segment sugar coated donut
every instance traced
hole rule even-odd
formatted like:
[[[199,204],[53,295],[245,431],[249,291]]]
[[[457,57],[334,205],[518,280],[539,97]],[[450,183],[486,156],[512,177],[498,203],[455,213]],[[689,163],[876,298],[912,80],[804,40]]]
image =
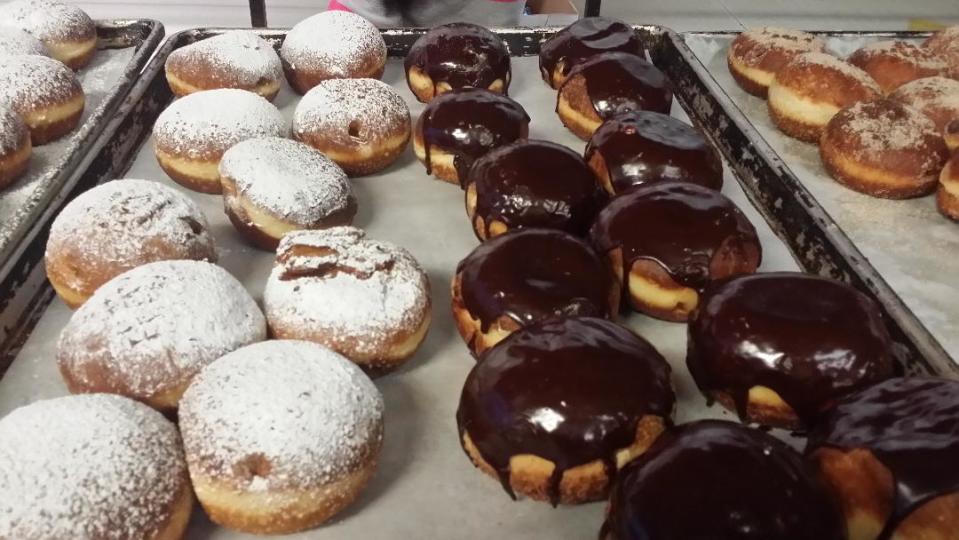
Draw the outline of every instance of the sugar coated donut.
[[[79,124],[85,105],[85,97],[81,86],[75,74],[61,63],[53,59],[36,55],[0,56],[0,101],[13,108],[30,128],[32,144],[38,146],[62,137],[71,131]]]
[[[954,120],[959,120],[959,80],[936,76],[919,79],[902,85],[894,92],[889,97],[917,109],[933,120],[937,130],[947,137],[946,130],[949,123]]]
[[[777,71],[795,56],[807,52],[825,52],[825,42],[814,35],[796,30],[771,27],[765,27],[747,30],[741,33],[733,40],[727,53],[727,64],[733,79],[747,92],[758,97],[765,98],[769,87]]]
[[[957,221],[959,221],[959,152],[955,152],[941,172],[939,179],[939,184],[937,190],[937,205],[940,212],[945,216]]]
[[[407,147],[411,134],[411,123],[409,109],[402,97],[389,85],[378,80],[368,79],[332,79],[321,81],[304,96],[295,109],[293,121],[293,136],[327,155],[350,175],[364,175],[380,171],[394,162]]]
[[[946,74],[947,66],[943,59],[930,50],[908,42],[888,40],[867,44],[849,56],[848,61],[871,75],[881,87],[884,93],[891,93],[903,84],[917,79]]]
[[[347,11],[332,10],[319,13],[296,24],[287,35],[280,50],[280,54],[286,76],[292,88],[300,94],[304,94],[323,80],[335,78],[368,78],[379,79],[384,71],[387,52],[385,43],[378,29],[363,17]]]
[[[0,103],[0,190],[11,184],[25,172],[29,166],[30,158],[32,154],[32,146],[29,128],[14,110]]]
[[[636,32],[627,24],[621,21],[602,17],[583,17],[553,35],[542,45],[539,56],[539,66],[542,77],[551,87],[558,90],[565,81],[572,67],[598,54],[614,51],[627,53],[645,57],[645,49]]]
[[[97,30],[94,21],[81,9],[74,5],[51,0],[14,0],[0,6],[0,19],[4,25],[17,27],[31,34],[42,42],[52,57],[74,70],[80,69],[89,63],[97,49]]]
[[[55,538],[172,540],[182,538],[192,511],[193,497],[179,434],[175,425],[148,407],[120,396],[98,394],[42,400],[16,409],[0,421],[0,534],[0,538],[23,540],[42,540]]]
[[[29,33],[16,27],[6,26],[0,26],[0,53],[7,55],[35,55],[50,56],[49,52],[40,40]]]
[[[280,58],[270,43],[251,31],[237,30],[217,35],[172,51],[166,60],[165,67],[166,78],[174,94],[181,96],[204,90],[231,88],[247,90],[258,94],[272,101],[280,90],[283,73]]]
[[[949,67],[949,75],[954,78],[959,78],[959,25],[954,25],[938,31],[931,36],[924,42],[923,46],[941,57]]]
[[[68,387],[74,393],[106,392],[120,394],[143,402],[161,411],[175,411],[180,398],[192,379],[201,369],[221,356],[240,347],[266,338],[266,322],[256,303],[239,282],[224,269],[214,264],[200,261],[179,260],[153,262],[122,274],[101,287],[71,318],[61,333],[57,346],[57,362]]]
[[[179,415],[189,471],[198,499],[213,522],[233,529],[260,534],[285,534],[316,527],[352,503],[375,472],[382,443],[384,402],[378,390],[360,369],[345,358],[321,346],[309,342],[280,340],[254,344],[226,355],[203,370],[184,395]]]
[[[188,188],[205,193],[221,193],[221,187],[218,166],[224,152],[234,145],[249,138],[269,136],[288,136],[287,123],[278,109],[263,97],[249,91],[237,89],[218,89],[198,92],[186,96],[174,102],[160,114],[154,126],[155,152],[160,167],[176,182]]]

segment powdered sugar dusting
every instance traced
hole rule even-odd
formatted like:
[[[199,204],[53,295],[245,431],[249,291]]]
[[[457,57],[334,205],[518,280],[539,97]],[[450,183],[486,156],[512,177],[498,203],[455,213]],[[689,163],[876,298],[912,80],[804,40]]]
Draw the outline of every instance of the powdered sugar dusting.
[[[810,51],[821,51],[825,49],[825,42],[812,34],[796,30],[776,27],[765,27],[756,29],[751,29],[744,32],[734,42],[734,47],[741,43],[752,42],[752,46],[742,52],[742,61],[749,65],[756,65],[761,62],[770,51],[775,49],[789,52],[793,54]]]
[[[860,159],[868,161],[880,161],[885,153],[899,151],[920,151],[924,160],[920,167],[924,171],[941,168],[940,156],[930,146],[930,141],[937,141],[940,136],[931,120],[914,108],[889,100],[880,100],[869,102],[860,102],[839,113],[834,119],[839,130],[840,137],[856,141],[859,148]]]
[[[881,89],[878,84],[867,72],[845,61],[827,53],[817,52],[809,52],[799,55],[790,62],[794,66],[818,66],[832,70],[857,81],[861,84],[873,90],[878,93],[881,93]]]
[[[7,106],[0,104],[0,158],[4,157],[20,149],[28,133],[28,128],[16,112]]]
[[[176,427],[151,408],[119,396],[95,393],[40,401],[15,410],[0,421],[0,538],[70,538],[75,539],[152,538],[169,517],[176,497],[187,488],[186,466]]]
[[[947,67],[944,61],[934,53],[909,42],[890,40],[884,40],[866,44],[850,56],[851,61],[857,63],[856,59],[866,61],[877,56],[885,56],[916,65],[921,68],[936,71],[944,71]]]
[[[42,41],[79,41],[88,39],[96,35],[95,25],[90,17],[81,9],[77,6],[49,0],[15,0],[0,6],[0,18],[5,24],[18,27],[30,33]]]
[[[74,72],[58,61],[44,56],[30,55],[13,55],[11,56],[0,56],[0,102],[8,103],[22,113],[30,111],[38,107],[54,105],[69,99],[82,92],[81,86]]]
[[[959,81],[943,77],[928,77],[909,82],[898,88],[890,97],[912,106],[931,116],[942,112],[944,116],[959,118]]]
[[[295,25],[288,34],[281,48],[281,57],[294,69],[321,69],[338,77],[348,77],[364,66],[367,58],[373,56],[380,64],[386,59],[386,45],[378,29],[371,23],[362,17],[347,11],[334,10],[323,12],[308,18]]]
[[[21,29],[10,26],[4,26],[0,25],[0,53],[10,55],[29,54],[48,56],[48,51],[41,41],[32,35]]]
[[[410,128],[410,113],[407,105],[397,91],[387,84],[375,79],[330,79],[321,82],[304,96],[296,108],[293,120],[293,132],[299,136],[309,133],[324,133],[345,143],[351,139],[350,126],[354,128],[356,138],[361,141],[382,140],[387,135]]]
[[[283,76],[281,63],[278,55],[269,42],[250,31],[237,30],[228,32],[203,40],[173,51],[169,56],[166,63],[167,69],[196,69],[219,84],[235,84],[250,87],[269,81],[280,81]]]

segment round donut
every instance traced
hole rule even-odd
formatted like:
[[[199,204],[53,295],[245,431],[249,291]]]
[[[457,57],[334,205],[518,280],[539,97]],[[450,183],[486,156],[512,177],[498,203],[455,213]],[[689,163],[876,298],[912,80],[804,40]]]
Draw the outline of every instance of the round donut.
[[[385,42],[378,29],[363,17],[347,11],[332,10],[319,13],[296,24],[287,35],[281,47],[280,54],[287,80],[296,93],[304,94],[323,80],[345,78],[381,78],[384,72],[387,53]]]
[[[204,193],[218,194],[222,192],[218,168],[222,156],[229,148],[246,139],[269,136],[283,137],[288,135],[287,123],[280,111],[263,97],[249,91],[237,89],[217,89],[193,93],[175,101],[159,115],[153,129],[156,157],[160,166],[170,178],[187,188]]]
[[[283,235],[291,230],[318,229],[350,224],[356,212],[356,204],[348,177],[335,163],[321,153],[302,143],[277,137],[247,139],[234,146],[224,154],[219,166],[226,214],[237,230],[250,242],[263,249],[274,251]]]
[[[409,87],[420,102],[426,103],[438,95],[457,89],[470,88],[479,88],[507,95],[511,79],[511,65],[509,52],[503,40],[485,28],[471,23],[458,22],[438,26],[433,28],[416,40],[405,58],[405,71]]]
[[[646,52],[636,32],[624,22],[603,17],[585,17],[576,21],[553,35],[542,45],[539,56],[539,66],[542,77],[551,87],[558,90],[564,83],[571,69],[576,65],[596,55],[607,52],[620,52],[632,54],[645,58]]]
[[[397,160],[407,147],[411,134],[411,121],[408,107],[402,97],[390,85],[374,79],[329,79],[318,83],[301,99],[294,112],[292,136],[325,154],[352,176],[371,174],[382,170]]]
[[[773,122],[784,134],[806,142],[817,143],[830,119],[843,108],[858,102],[879,99],[883,91],[868,73],[829,54],[818,52],[808,52],[795,56],[777,71],[768,89],[768,111]]]
[[[714,281],[735,275],[755,272],[760,263],[762,251],[755,228],[733,202],[717,191],[687,182],[663,181],[641,186],[613,199],[598,215],[590,233],[593,246],[600,255],[605,256],[621,283],[630,305],[635,310],[660,319],[681,322],[686,320],[699,303],[704,288]]]
[[[634,187],[661,180],[673,180],[690,182],[720,191],[723,184],[723,169],[721,155],[707,140],[702,132],[686,123],[665,114],[649,111],[635,111],[617,115],[606,121],[594,132],[584,153],[584,158],[596,176],[610,194],[618,194]]]
[[[195,375],[204,367],[223,355],[245,345],[266,339],[266,321],[254,300],[238,281],[220,266],[201,261],[177,260],[150,263],[122,274],[101,287],[71,318],[61,333],[57,346],[57,361],[68,388],[74,393],[115,393],[141,401],[161,411],[175,411],[182,395]]]
[[[730,73],[738,85],[748,93],[761,98],[766,98],[768,89],[772,82],[777,71],[790,60],[797,55],[808,52],[825,52],[825,41],[811,34],[795,30],[771,27],[764,27],[748,30],[739,34],[732,42],[727,52],[727,62]]]
[[[301,339],[318,343],[342,354],[374,374],[381,374],[399,367],[414,354],[424,340],[430,325],[431,307],[428,277],[419,264],[407,251],[393,244],[366,238],[364,231],[354,227],[335,227],[324,230],[289,232],[280,242],[274,267],[264,290],[264,307],[272,337],[280,339]]]
[[[946,164],[940,174],[936,196],[938,210],[945,216],[954,220],[959,221],[959,152],[956,152]]]
[[[172,51],[165,62],[166,79],[173,93],[181,97],[199,91],[226,88],[242,89],[256,93],[271,101],[278,95],[284,75],[279,56],[270,43],[251,31],[235,30],[202,40]]]
[[[81,9],[75,5],[49,0],[14,0],[0,6],[0,18],[4,25],[17,27],[31,34],[42,42],[52,57],[72,69],[77,70],[87,65],[95,53],[97,46],[97,29],[93,20]]]
[[[6,26],[0,26],[0,54],[9,55],[33,55],[50,56],[49,52],[40,40],[29,33],[16,27]]]
[[[944,141],[950,153],[955,153],[959,148],[959,118],[948,123],[945,128],[943,135]]]
[[[946,129],[949,123],[954,120],[959,121],[959,80],[942,77],[928,77],[910,82],[901,86],[888,97],[915,108],[933,120],[938,131],[946,137]]]
[[[924,42],[923,46],[938,55],[945,61],[949,68],[949,75],[954,78],[959,78],[959,25],[954,25],[938,31],[931,36]]]
[[[382,444],[384,402],[380,393],[364,372],[340,355],[310,342],[280,340],[253,344],[223,356],[200,373],[183,397],[179,418],[190,476],[201,505],[213,522],[239,531],[261,534],[286,534],[319,526],[353,502],[375,472]]]
[[[889,99],[857,103],[840,111],[827,124],[820,141],[820,155],[826,169],[835,180],[849,188],[875,197],[901,199],[927,195],[934,189],[937,177],[948,155],[944,142],[933,121],[914,108]]]
[[[520,328],[552,317],[578,316],[614,319],[618,311],[621,294],[619,282],[603,259],[583,240],[561,231],[546,229],[529,228],[509,232],[481,244],[458,264],[452,284],[452,309],[457,329],[474,355],[480,355]]]
[[[906,83],[917,79],[947,74],[947,65],[940,57],[930,50],[908,42],[888,40],[867,44],[850,55],[848,61],[871,75],[887,95]]]
[[[182,538],[192,512],[193,497],[179,434],[175,425],[148,407],[120,396],[98,394],[41,400],[14,410],[0,422],[0,538],[24,540],[43,540],[55,538],[133,538],[147,540],[168,540]]]
[[[32,150],[30,131],[28,127],[14,110],[0,103],[0,189],[5,188],[25,173],[29,166]]]
[[[5,103],[17,112],[30,129],[32,144],[38,146],[55,140],[67,134],[79,124],[85,105],[85,95],[76,75],[59,61],[47,57],[35,55],[15,55],[11,56],[0,56],[0,103]]]
[[[516,142],[494,150],[477,160],[471,168],[466,179],[466,210],[478,239],[483,240],[497,236],[509,230],[530,227],[544,227],[562,230],[580,236],[585,236],[595,216],[608,200],[608,196],[582,158],[569,148],[551,142],[529,140]]]

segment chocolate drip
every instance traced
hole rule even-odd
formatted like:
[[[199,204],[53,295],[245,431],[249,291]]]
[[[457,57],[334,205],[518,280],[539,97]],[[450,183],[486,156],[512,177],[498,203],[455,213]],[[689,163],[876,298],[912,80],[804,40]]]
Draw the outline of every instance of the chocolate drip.
[[[442,82],[449,84],[453,89],[470,88],[479,88],[486,89],[497,80],[503,81],[503,94],[507,93],[511,75],[510,57],[505,42],[484,27],[468,23],[451,23],[434,28],[422,36],[415,42],[405,60],[405,69],[408,74],[411,68],[417,67],[431,78],[434,85],[434,97],[436,92],[435,86]]]
[[[454,164],[461,182],[465,180],[474,161],[493,149],[527,137],[530,118],[520,104],[505,96],[485,90],[470,89],[446,93],[433,99],[420,116],[421,129],[426,157],[427,172],[432,173],[431,149],[434,145],[454,155]]]
[[[564,65],[563,75],[568,74],[570,69],[577,64],[597,54],[613,51],[633,54],[644,58],[645,51],[640,40],[632,28],[622,22],[602,17],[587,17],[579,20],[558,32],[542,45],[539,60],[540,69],[544,79],[550,81],[557,65],[562,61]]]
[[[585,161],[590,161],[597,152],[606,165],[614,191],[619,193],[632,187],[654,181],[671,180],[690,182],[719,191],[723,183],[723,170],[721,158],[716,150],[697,129],[668,115],[649,111],[635,111],[616,116],[603,123],[592,136],[585,152]]]
[[[467,185],[474,184],[476,191],[476,216],[482,218],[487,225],[494,220],[502,222],[510,229],[524,227],[543,227],[559,229],[576,235],[585,235],[595,216],[608,200],[608,196],[580,155],[563,146],[545,141],[520,141],[492,151],[476,161],[468,176]]]
[[[744,540],[839,540],[846,537],[840,516],[825,493],[808,473],[799,454],[778,439],[759,431],[726,421],[703,420],[683,425],[661,436],[648,451],[625,467],[612,489],[607,519],[600,533],[600,540],[677,540],[700,539]]]
[[[824,416],[810,434],[807,454],[826,446],[840,450],[868,449],[892,475],[895,483],[893,510],[879,539],[884,540],[892,537],[900,523],[921,505],[939,496],[959,493],[959,381],[927,377],[890,379],[844,399]]]
[[[603,119],[608,119],[618,114],[631,111],[646,110],[669,114],[672,102],[672,93],[668,79],[657,67],[638,56],[625,53],[612,52],[600,54],[575,66],[560,91],[580,74],[584,78],[587,92],[596,113]]]
[[[844,284],[830,279],[797,273],[764,273],[732,279],[707,288],[689,326],[687,365],[700,390],[709,395],[718,391],[730,393],[741,419],[746,420],[749,389],[757,385],[772,389],[793,409],[804,425],[809,425],[816,416],[842,396],[893,376],[891,341],[875,303],[867,296]]]
[[[559,502],[559,485],[565,470],[597,460],[604,462],[607,471],[616,474],[615,453],[635,443],[637,426],[642,416],[653,415],[669,420],[675,400],[670,381],[670,367],[659,353],[643,339],[622,326],[596,318],[568,318],[541,322],[514,333],[488,352],[474,367],[464,385],[457,417],[461,441],[466,432],[484,460],[497,471],[503,487],[515,498],[510,485],[510,457],[521,454],[532,454],[553,462],[555,468],[547,490],[554,506]]]

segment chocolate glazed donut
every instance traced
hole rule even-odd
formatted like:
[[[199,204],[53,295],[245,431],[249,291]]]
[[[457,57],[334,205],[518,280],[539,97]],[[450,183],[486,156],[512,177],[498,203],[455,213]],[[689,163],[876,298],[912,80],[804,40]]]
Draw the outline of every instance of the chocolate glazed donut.
[[[544,80],[554,88],[558,89],[565,80],[571,68],[597,54],[614,51],[633,54],[645,58],[645,50],[635,31],[623,22],[603,17],[586,17],[561,30],[543,44],[539,57],[540,70]]]

